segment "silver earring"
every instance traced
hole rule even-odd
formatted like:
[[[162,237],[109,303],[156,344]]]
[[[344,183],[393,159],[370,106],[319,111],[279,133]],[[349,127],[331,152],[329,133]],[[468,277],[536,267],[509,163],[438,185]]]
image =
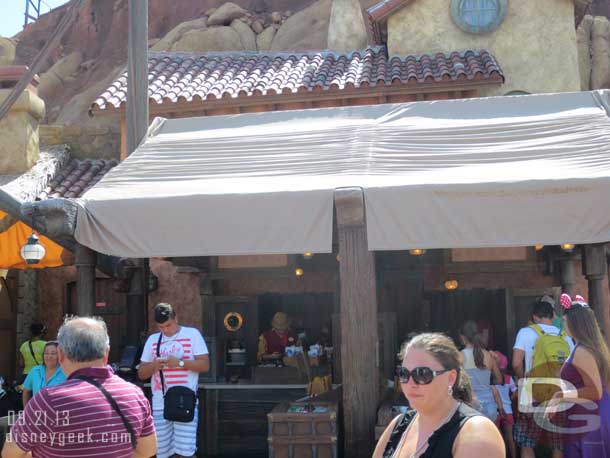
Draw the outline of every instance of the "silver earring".
[[[453,396],[453,388],[450,384],[448,387],[448,394],[449,396]]]

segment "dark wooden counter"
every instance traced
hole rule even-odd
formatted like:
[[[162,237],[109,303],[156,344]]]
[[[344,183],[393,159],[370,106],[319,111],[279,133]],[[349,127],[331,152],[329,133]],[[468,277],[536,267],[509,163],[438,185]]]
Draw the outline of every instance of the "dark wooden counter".
[[[261,385],[239,384],[205,384],[200,386],[203,390],[204,404],[203,415],[200,419],[199,437],[204,441],[200,446],[206,457],[247,457],[252,458],[267,457],[268,451],[267,437],[268,433],[267,414],[282,402],[292,401],[306,396],[306,385]]]

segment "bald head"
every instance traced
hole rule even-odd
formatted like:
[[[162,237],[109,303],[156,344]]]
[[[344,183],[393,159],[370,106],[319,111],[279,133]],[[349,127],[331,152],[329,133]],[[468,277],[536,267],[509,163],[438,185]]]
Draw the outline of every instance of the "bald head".
[[[90,362],[105,358],[109,349],[109,339],[106,324],[100,317],[68,317],[58,331],[58,339],[59,347],[67,359],[75,363],[79,363]]]

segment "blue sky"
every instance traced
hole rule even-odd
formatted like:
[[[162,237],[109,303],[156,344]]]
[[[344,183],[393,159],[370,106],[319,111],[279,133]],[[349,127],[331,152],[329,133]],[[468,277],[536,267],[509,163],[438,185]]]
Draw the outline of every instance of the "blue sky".
[[[7,37],[11,37],[23,29],[24,17],[26,0],[0,0],[0,36]],[[41,0],[41,14],[48,12],[51,9],[64,4],[68,2],[68,0]],[[32,1],[37,4],[37,0]]]

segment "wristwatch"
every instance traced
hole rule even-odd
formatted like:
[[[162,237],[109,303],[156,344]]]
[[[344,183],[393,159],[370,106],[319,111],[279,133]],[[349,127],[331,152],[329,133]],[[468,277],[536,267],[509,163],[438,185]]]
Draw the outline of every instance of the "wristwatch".
[[[186,363],[182,360],[180,360],[178,365],[180,368],[184,368],[185,364]]]

